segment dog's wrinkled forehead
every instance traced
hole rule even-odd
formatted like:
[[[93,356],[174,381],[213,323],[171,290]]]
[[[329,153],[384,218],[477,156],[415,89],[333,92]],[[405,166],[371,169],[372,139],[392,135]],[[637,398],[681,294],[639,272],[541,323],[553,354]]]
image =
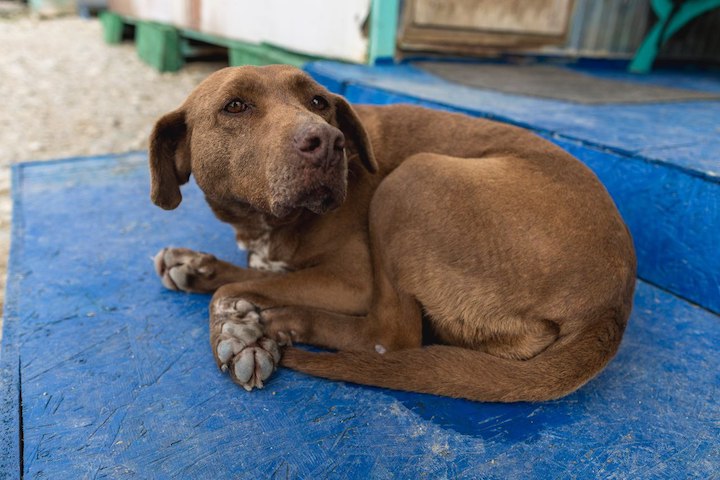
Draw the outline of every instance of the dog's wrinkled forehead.
[[[317,83],[307,74],[298,68],[282,65],[272,65],[261,67],[247,66],[226,68],[215,72],[198,85],[188,98],[187,105],[191,113],[201,113],[208,108],[221,108],[228,99],[237,98],[252,102],[279,100],[289,102],[302,99],[308,95],[326,92],[326,89]]]

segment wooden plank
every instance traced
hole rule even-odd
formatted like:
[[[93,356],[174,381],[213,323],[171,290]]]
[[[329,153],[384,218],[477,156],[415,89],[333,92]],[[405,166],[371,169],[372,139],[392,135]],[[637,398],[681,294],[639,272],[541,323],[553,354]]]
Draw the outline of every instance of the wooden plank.
[[[463,0],[459,2],[438,2],[434,0],[409,0],[404,7],[399,42],[402,49],[414,51],[449,52],[483,55],[494,54],[508,50],[521,50],[539,46],[563,43],[567,34],[572,2],[563,0],[536,0],[532,2],[495,2],[491,0]],[[545,15],[536,15],[539,8]]]
[[[296,53],[268,44],[253,44],[206,33],[187,29],[183,29],[180,34],[184,37],[223,47],[228,48],[228,57],[230,66],[253,65],[259,66],[273,64],[287,64],[297,66],[301,66],[310,61],[317,60],[317,57]]]
[[[532,404],[485,404],[350,385],[312,378],[283,369],[262,390],[246,393],[215,368],[207,340],[207,296],[166,291],[156,278],[149,256],[165,245],[180,245],[212,252],[242,264],[245,256],[236,251],[231,228],[216,221],[195,184],[183,187],[183,205],[169,213],[150,205],[146,157],[141,153],[16,167],[13,252],[7,315],[18,319],[13,354],[3,348],[2,362],[22,362],[23,474],[27,478],[518,478],[555,478],[571,471],[575,477],[711,478],[720,467],[720,433],[713,423],[720,414],[720,404],[716,401],[717,365],[720,360],[720,324],[717,316],[640,282],[634,309],[619,355],[600,376],[573,395],[558,401]]]
[[[419,26],[442,28],[504,32],[558,36],[563,35],[567,27],[571,4],[571,0],[507,0],[500,2],[493,0],[455,0],[451,2],[445,2],[434,0],[414,0],[413,23]]]
[[[136,48],[138,55],[141,59],[161,72],[173,72],[179,70],[185,64],[182,52],[181,39],[179,31],[174,27],[168,25],[140,20],[136,22]]]
[[[394,59],[396,50],[399,10],[399,0],[373,0],[371,4],[368,55],[368,64],[374,64],[380,61]]]
[[[13,240],[8,265],[6,298],[4,307],[0,348],[0,446],[0,479],[17,480],[21,479],[23,453],[22,448],[21,391],[19,337],[20,321],[17,302],[21,293],[18,289],[20,279],[24,274],[20,266],[24,254],[23,243]],[[18,197],[16,195],[13,199],[13,231],[19,236],[24,235],[24,223]],[[13,185],[22,183],[20,168],[12,169]]]
[[[186,57],[196,50],[187,46],[188,39],[198,41],[228,49],[228,60],[230,66],[252,65],[287,64],[299,67],[310,61],[317,60],[317,57],[296,53],[268,44],[254,44],[239,41],[190,29],[180,29],[167,25],[150,22],[105,11],[103,19],[104,37],[113,43],[120,42],[124,25],[134,25],[136,46],[140,58],[160,71],[177,71],[184,65]]]
[[[119,44],[122,40],[125,23],[123,20],[122,16],[119,15],[110,11],[104,11],[99,13],[99,17],[103,30],[103,38],[106,43],[111,44]]]
[[[236,44],[229,49],[229,62],[231,66],[253,65],[260,66],[274,64],[286,64],[300,67],[316,58],[295,53],[283,50],[270,45],[263,44],[259,45],[243,44]]]

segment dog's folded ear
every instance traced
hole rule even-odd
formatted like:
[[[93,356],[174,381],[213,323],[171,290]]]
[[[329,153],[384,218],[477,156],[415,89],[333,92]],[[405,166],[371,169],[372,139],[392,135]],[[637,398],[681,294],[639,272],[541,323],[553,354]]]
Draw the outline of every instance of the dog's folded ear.
[[[189,139],[184,110],[178,109],[163,116],[156,123],[150,138],[149,163],[151,178],[151,201],[166,210],[174,209],[180,204],[182,197],[179,186],[188,181],[191,171],[189,148]]]
[[[377,173],[378,167],[369,137],[365,129],[357,115],[348,102],[341,96],[334,95],[335,100],[337,120],[340,129],[348,140],[350,140],[359,155],[361,161],[365,168],[371,173]]]

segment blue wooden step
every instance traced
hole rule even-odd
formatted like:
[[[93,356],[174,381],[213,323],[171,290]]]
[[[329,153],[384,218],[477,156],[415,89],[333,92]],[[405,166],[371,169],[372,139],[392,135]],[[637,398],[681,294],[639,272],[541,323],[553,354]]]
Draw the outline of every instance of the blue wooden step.
[[[720,404],[717,400],[720,357],[720,322],[718,316],[646,283],[638,284],[634,310],[620,352],[608,368],[581,390],[561,400],[534,404],[486,404],[351,385],[313,378],[283,369],[261,391],[245,392],[217,370],[208,345],[207,295],[191,295],[165,290],[156,277],[150,257],[163,246],[176,245],[208,251],[242,264],[245,256],[236,250],[231,229],[214,218],[194,183],[184,187],[184,204],[170,213],[150,205],[146,155],[134,154],[15,166],[13,189],[14,205],[13,238],[0,365],[0,478],[169,478],[671,478],[715,478],[720,468]]]
[[[345,95],[353,102],[379,104],[412,103],[490,118],[529,128],[559,144],[582,160],[596,172],[614,198],[634,237],[638,256],[640,278],[720,313],[720,101],[670,102],[666,103],[589,105],[510,94],[468,87],[447,81],[407,64],[370,67],[329,62],[315,62],[304,67],[310,74],[332,91]],[[612,79],[686,88],[716,93],[720,92],[720,76],[716,74],[685,74],[674,72],[658,73],[643,77],[610,70],[585,70],[586,73]]]

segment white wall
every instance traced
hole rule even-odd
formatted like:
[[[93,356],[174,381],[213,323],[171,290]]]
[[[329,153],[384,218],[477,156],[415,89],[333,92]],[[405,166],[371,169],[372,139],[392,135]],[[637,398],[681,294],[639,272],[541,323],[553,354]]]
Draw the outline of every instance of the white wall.
[[[202,0],[200,20],[200,28],[203,32],[254,43],[264,42],[296,52],[357,62],[364,62],[366,58],[368,43],[362,32],[362,25],[369,14],[371,0]]]

